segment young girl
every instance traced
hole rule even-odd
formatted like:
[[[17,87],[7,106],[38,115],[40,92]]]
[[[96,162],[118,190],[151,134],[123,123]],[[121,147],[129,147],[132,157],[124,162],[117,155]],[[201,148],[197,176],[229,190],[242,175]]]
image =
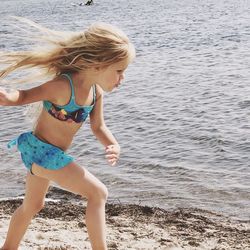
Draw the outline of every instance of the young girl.
[[[11,219],[6,239],[2,249],[7,250],[17,249],[32,218],[43,208],[45,196],[51,181],[72,192],[87,197],[86,224],[92,249],[97,250],[107,249],[105,227],[105,203],[107,199],[108,191],[104,184],[83,167],[78,165],[76,161],[66,152],[70,145],[74,136],[86,119],[90,116],[91,129],[98,140],[105,146],[106,158],[112,166],[116,164],[120,153],[120,146],[105,124],[103,116],[103,91],[109,92],[119,86],[124,77],[124,72],[135,55],[134,47],[123,32],[113,26],[101,23],[92,25],[86,31],[75,33],[61,33],[44,28],[28,20],[21,20],[37,28],[44,33],[43,39],[51,45],[30,51],[6,52],[2,53],[0,58],[1,64],[5,63],[6,68],[0,71],[0,77],[3,78],[16,69],[33,68],[45,69],[48,75],[53,75],[52,80],[33,88],[24,90],[16,90],[9,92],[2,88],[0,90],[0,106],[12,106],[23,105],[43,101],[43,109],[38,118],[36,126],[32,132],[22,133],[18,138],[11,141],[8,146],[16,144],[21,154],[22,160],[28,171],[26,179],[26,188],[25,197],[22,204],[14,213]]]

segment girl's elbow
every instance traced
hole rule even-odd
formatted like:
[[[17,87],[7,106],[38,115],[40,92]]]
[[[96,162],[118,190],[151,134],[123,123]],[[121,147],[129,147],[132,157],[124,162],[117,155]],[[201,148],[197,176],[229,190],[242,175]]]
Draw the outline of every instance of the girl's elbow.
[[[22,90],[15,90],[11,92],[10,92],[8,96],[8,106],[16,106],[23,105],[24,103],[24,94]]]
[[[25,91],[21,90],[18,90],[18,95],[16,100],[17,104],[18,105],[22,105],[26,104],[25,95]]]
[[[91,126],[91,131],[92,129],[93,134],[97,134],[98,132],[99,130],[100,132],[100,128],[96,126]]]
[[[101,130],[102,131],[105,126],[105,124],[91,124],[91,129],[94,134],[98,134]]]

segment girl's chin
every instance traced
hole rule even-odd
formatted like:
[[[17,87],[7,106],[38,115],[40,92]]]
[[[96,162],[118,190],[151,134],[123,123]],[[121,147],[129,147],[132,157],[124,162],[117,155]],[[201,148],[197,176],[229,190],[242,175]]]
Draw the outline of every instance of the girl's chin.
[[[114,86],[112,87],[102,87],[102,90],[105,92],[112,92],[113,91],[115,87]]]
[[[113,85],[106,86],[102,86],[100,87],[104,90],[103,91],[107,92],[111,92],[115,89],[119,87],[119,84],[115,84]]]

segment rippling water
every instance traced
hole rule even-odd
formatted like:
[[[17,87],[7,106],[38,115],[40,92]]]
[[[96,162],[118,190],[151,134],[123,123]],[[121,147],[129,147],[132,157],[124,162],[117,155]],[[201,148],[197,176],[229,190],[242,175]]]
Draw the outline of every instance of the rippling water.
[[[8,15],[16,15],[28,17],[48,27],[63,30],[79,30],[96,21],[104,21],[117,25],[125,31],[137,48],[137,58],[127,71],[126,81],[119,90],[105,96],[105,121],[121,144],[123,151],[119,166],[111,169],[105,162],[102,147],[91,135],[88,123],[77,135],[70,151],[77,161],[95,174],[109,187],[111,200],[118,199],[123,202],[133,202],[169,208],[178,207],[197,207],[212,210],[237,218],[249,220],[250,214],[250,118],[250,88],[249,84],[250,74],[250,2],[241,0],[198,1],[200,0],[164,1],[138,0],[96,1],[93,6],[77,6],[78,1],[46,1],[24,0],[21,5],[17,0],[1,0],[0,19],[0,49],[20,49],[26,46],[22,41],[9,40],[3,35],[11,32],[12,28],[8,26]],[[0,155],[1,159],[0,176],[0,198],[15,196],[23,192],[25,171],[17,153],[8,154],[5,148],[6,142],[22,131],[31,130],[31,125],[23,118],[24,107],[0,107],[1,118],[0,125]]]

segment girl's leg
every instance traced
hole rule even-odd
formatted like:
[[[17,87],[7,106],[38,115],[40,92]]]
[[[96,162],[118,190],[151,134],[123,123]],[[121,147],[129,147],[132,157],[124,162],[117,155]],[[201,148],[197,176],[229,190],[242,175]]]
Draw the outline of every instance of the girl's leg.
[[[105,214],[105,205],[107,198],[108,193],[107,189],[104,184],[99,181],[99,180],[86,170],[77,165],[77,164],[73,162],[59,170],[51,170],[45,169],[33,163],[32,169],[33,173],[38,176],[48,179],[56,183],[62,187],[74,193],[79,194],[87,198],[88,200],[86,212],[86,222],[88,233],[93,250],[107,250],[106,241]]]
[[[42,209],[44,205],[44,199],[49,186],[49,181],[46,179],[28,173],[26,179],[26,190],[25,197],[21,206],[17,208],[12,217],[10,223],[6,239],[3,247],[1,248],[4,250],[13,250],[18,249],[21,240],[26,231],[29,224],[34,215]]]

